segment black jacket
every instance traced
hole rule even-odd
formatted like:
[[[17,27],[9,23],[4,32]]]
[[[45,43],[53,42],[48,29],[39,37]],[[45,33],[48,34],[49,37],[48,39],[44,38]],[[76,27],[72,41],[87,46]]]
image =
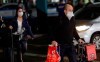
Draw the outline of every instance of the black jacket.
[[[80,40],[78,39],[80,38],[76,30],[75,25],[75,20],[73,16],[70,21],[64,14],[61,18],[58,18],[55,24],[55,27],[54,25],[50,31],[49,29],[50,35],[50,37],[48,37],[52,40],[51,41],[55,40],[60,44],[72,44],[73,42],[73,40],[74,36],[76,40]]]
[[[27,21],[28,20],[23,18],[22,27],[23,28],[25,28],[25,32],[23,33],[26,37],[26,35],[31,35],[29,36],[34,37],[30,27]],[[11,21],[10,25],[13,26],[13,31],[12,29],[13,33],[16,32],[17,32],[18,26],[17,18],[15,18]]]

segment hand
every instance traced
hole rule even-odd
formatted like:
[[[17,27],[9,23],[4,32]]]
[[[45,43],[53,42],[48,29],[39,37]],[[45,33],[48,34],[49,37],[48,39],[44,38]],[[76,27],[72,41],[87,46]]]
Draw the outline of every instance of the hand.
[[[52,45],[54,46],[58,46],[58,43],[56,41],[52,41]]]
[[[30,36],[30,35],[27,35],[25,39],[28,40],[29,39],[33,39],[31,40],[35,39]]]
[[[33,38],[29,35],[27,35],[27,38],[29,39]]]
[[[33,36],[31,39],[32,40],[34,40]]]
[[[9,29],[11,29],[12,31],[13,28],[10,24]]]
[[[79,39],[79,43],[82,44],[86,43],[81,39]]]

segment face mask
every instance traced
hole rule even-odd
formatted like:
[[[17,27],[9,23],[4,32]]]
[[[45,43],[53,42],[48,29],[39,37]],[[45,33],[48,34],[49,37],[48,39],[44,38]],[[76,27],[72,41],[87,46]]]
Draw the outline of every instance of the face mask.
[[[69,12],[65,15],[67,16],[69,20],[74,16],[73,12]]]
[[[22,17],[23,16],[23,12],[18,12],[18,16]]]

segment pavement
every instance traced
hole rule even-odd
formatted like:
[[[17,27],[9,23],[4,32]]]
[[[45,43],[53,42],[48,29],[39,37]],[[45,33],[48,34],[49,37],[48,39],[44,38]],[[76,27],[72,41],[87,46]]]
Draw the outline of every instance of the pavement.
[[[47,54],[48,47],[48,43],[49,45],[50,43],[47,37],[45,35],[44,37],[36,39],[33,40],[35,41],[28,41],[28,49],[24,56],[23,57],[24,61],[22,62],[45,62]],[[100,62],[100,50],[98,50],[97,53],[97,60],[93,61],[96,62]],[[0,62],[2,62],[3,58],[3,56],[2,51],[3,53],[2,48],[0,48]],[[64,62],[68,62],[68,58],[66,56]],[[15,62],[16,62],[16,58],[15,57]],[[16,56],[16,51],[15,54]],[[37,37],[39,37],[38,35]],[[41,35],[40,34],[40,36],[41,36]]]
[[[28,46],[29,49],[28,50],[25,54],[23,58],[24,60],[24,62],[45,62],[46,58],[47,50],[47,46],[45,45],[41,46],[43,45],[32,45]],[[100,62],[100,51],[97,51],[97,60],[93,61],[94,62]],[[3,52],[1,48],[0,51],[0,62],[1,62],[3,58],[1,57],[3,56],[2,52]],[[66,56],[64,59],[64,62],[68,62],[68,58]],[[15,62],[16,62],[16,58],[15,57]],[[16,51],[15,54],[16,56]],[[31,48],[30,49],[30,47],[31,47]]]

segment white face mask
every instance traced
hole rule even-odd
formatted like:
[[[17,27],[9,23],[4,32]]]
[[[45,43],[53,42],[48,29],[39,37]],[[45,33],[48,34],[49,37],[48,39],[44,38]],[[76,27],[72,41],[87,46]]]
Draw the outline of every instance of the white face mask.
[[[23,16],[23,12],[18,12],[18,16],[22,17]]]
[[[69,20],[74,16],[73,12],[69,12],[65,15],[67,16]]]

